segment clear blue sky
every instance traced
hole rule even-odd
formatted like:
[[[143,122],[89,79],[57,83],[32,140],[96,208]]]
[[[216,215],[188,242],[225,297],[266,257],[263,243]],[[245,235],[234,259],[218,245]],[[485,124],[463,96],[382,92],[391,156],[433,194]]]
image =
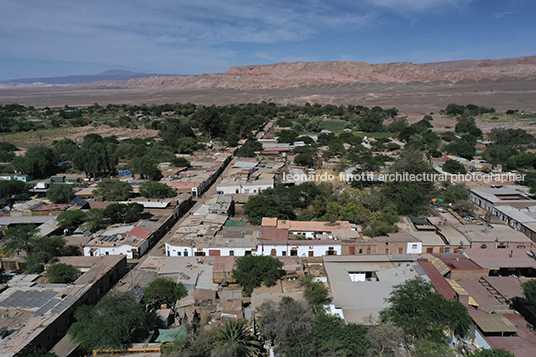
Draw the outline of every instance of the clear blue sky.
[[[0,80],[17,78],[61,76],[75,74],[94,74],[110,69],[122,69],[147,73],[196,74],[226,71],[230,66],[302,61],[349,60],[382,63],[406,61],[416,63],[468,59],[490,59],[536,55],[536,0],[297,0],[196,0],[0,0]]]

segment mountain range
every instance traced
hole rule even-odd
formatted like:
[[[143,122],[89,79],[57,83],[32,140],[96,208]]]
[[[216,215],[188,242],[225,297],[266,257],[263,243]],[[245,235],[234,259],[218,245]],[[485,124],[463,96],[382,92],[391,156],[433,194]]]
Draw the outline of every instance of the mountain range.
[[[135,72],[117,69],[111,69],[98,74],[92,75],[74,75],[53,77],[31,78],[24,78],[0,81],[0,83],[9,83],[32,84],[36,83],[49,84],[66,84],[85,83],[105,81],[129,80],[135,78],[151,77],[156,76],[176,76],[172,74],[151,74]]]

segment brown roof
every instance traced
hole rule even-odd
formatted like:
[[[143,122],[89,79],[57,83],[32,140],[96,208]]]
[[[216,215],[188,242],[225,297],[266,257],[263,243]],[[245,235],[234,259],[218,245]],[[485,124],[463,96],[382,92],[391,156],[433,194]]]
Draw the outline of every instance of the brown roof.
[[[481,331],[485,333],[516,333],[518,330],[514,324],[504,316],[499,314],[480,314],[478,315],[471,315],[472,319],[478,326]]]
[[[262,227],[262,239],[273,240],[286,240],[288,237],[288,230],[286,229],[277,229],[279,228],[268,226],[264,226],[266,227]]]
[[[264,227],[276,227],[277,225],[278,219],[276,218],[263,217],[261,225]]]

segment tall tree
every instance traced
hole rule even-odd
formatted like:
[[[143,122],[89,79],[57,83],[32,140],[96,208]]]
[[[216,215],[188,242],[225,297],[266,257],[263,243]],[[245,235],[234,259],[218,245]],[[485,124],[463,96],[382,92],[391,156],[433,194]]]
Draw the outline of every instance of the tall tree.
[[[111,179],[102,181],[97,184],[97,188],[94,192],[94,196],[102,196],[105,201],[122,201],[126,200],[131,197],[133,189],[129,183]]]
[[[279,260],[270,256],[258,256],[248,255],[237,258],[235,263],[235,267],[232,271],[232,275],[242,287],[245,293],[251,294],[254,288],[260,287],[263,282],[267,287],[275,285],[276,281],[280,278],[282,273],[281,269],[284,264]]]
[[[70,327],[69,332],[71,336],[84,350],[89,351],[100,348],[119,348],[128,345],[131,341],[132,331],[145,329],[147,325],[147,318],[143,306],[136,301],[133,297],[119,292],[112,291],[107,294],[94,306],[85,305],[79,308],[75,314],[76,322]]]
[[[47,190],[46,195],[48,199],[57,204],[67,203],[74,199],[75,197],[72,187],[70,185],[60,184],[54,184]]]
[[[57,172],[56,159],[52,149],[45,147],[30,147],[24,156],[16,157],[13,163],[16,169],[28,175],[32,175],[36,178],[47,178],[53,175]]]
[[[169,279],[165,278],[157,278],[150,283],[148,287],[144,292],[143,302],[149,304],[162,304],[164,303],[173,304],[182,298],[187,295],[187,291],[182,283],[176,283]]]
[[[387,301],[391,306],[381,311],[380,315],[383,321],[391,321],[403,330],[408,340],[424,340],[436,343],[446,343],[447,337],[444,332],[448,328],[455,337],[463,337],[467,335],[472,324],[466,308],[460,303],[446,299],[434,290],[433,286],[419,277],[395,286]]]

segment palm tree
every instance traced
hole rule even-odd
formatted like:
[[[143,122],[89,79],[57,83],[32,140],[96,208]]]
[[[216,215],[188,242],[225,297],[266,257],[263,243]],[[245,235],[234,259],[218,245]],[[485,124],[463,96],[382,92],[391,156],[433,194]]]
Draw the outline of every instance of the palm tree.
[[[262,347],[261,342],[247,329],[246,320],[242,319],[237,320],[231,320],[224,323],[224,325],[216,330],[215,335],[218,342],[218,348],[221,352],[225,351],[234,350],[234,355],[238,357],[256,357],[261,355]]]

